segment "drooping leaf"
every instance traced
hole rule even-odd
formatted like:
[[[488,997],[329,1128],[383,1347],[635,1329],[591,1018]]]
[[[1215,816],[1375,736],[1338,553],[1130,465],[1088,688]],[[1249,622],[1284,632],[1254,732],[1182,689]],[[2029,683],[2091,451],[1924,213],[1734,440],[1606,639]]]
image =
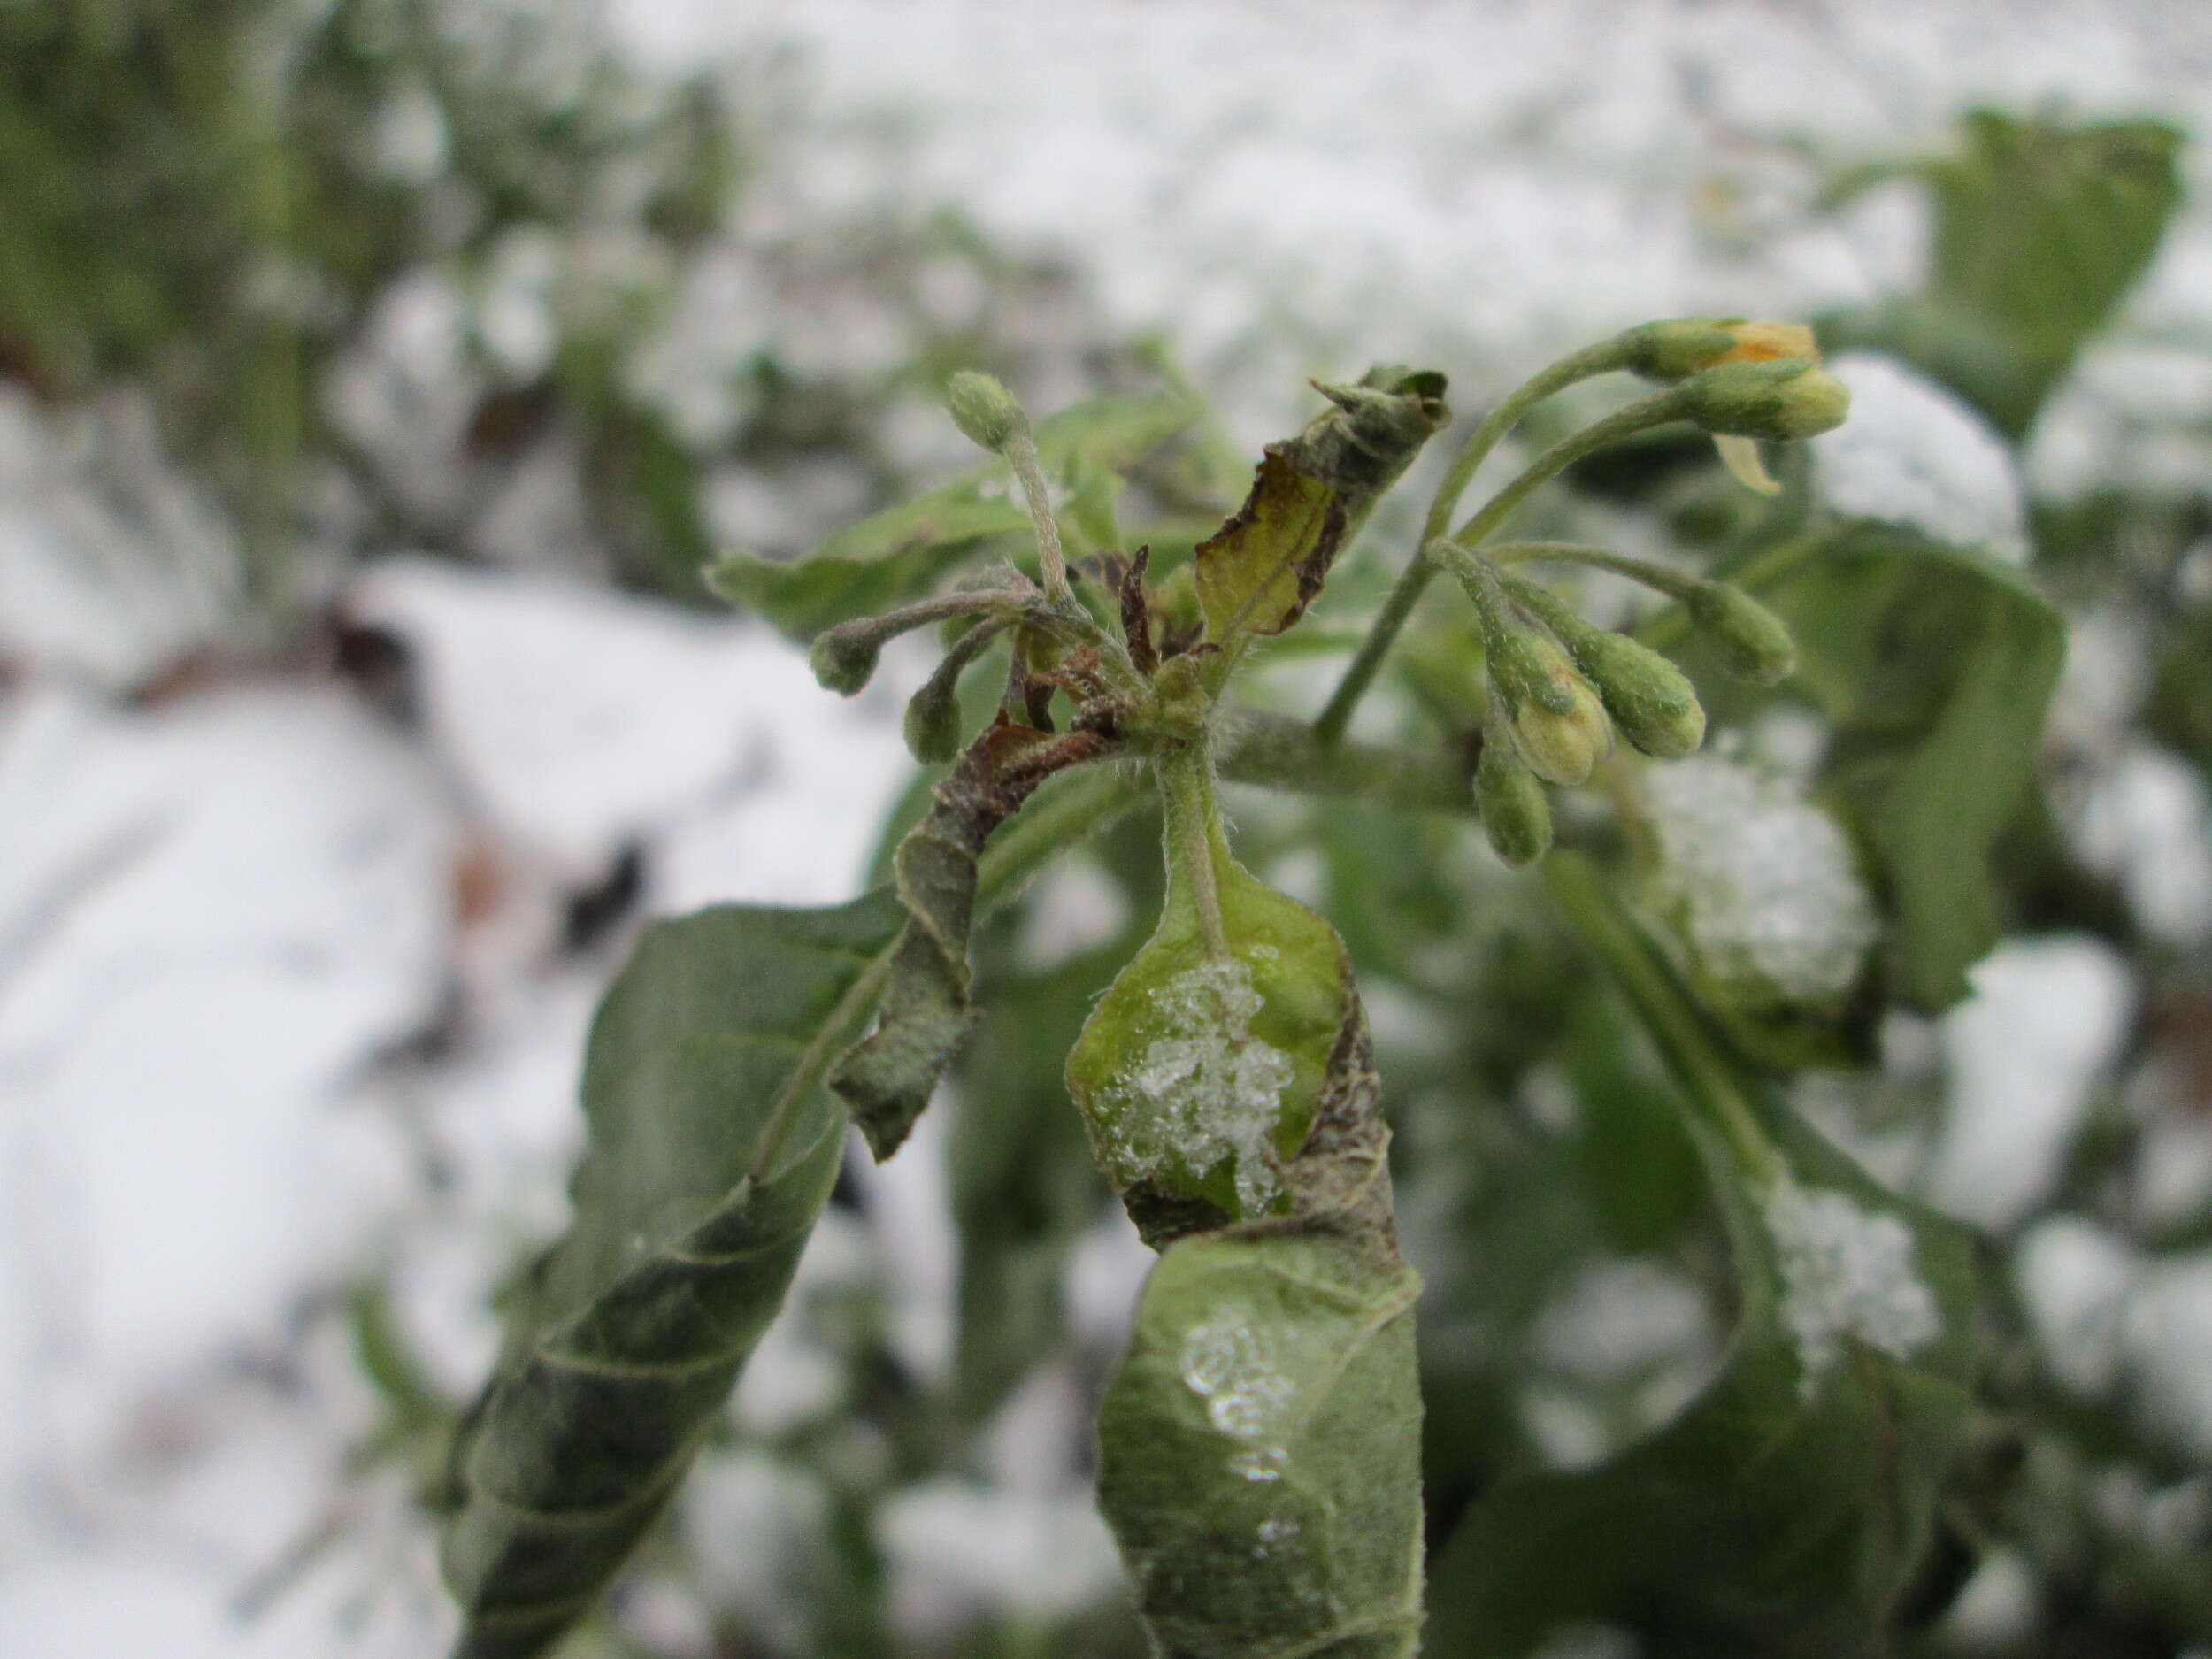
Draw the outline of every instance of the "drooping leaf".
[[[1731,1236],[1740,1317],[1722,1374],[1671,1425],[1589,1471],[1510,1476],[1483,1497],[1437,1560],[1427,1651],[1437,1659],[1478,1659],[1533,1653],[1563,1629],[1617,1626],[1652,1656],[1848,1654],[1870,1650],[1929,1538],[1938,1487],[1964,1438],[1971,1406],[1973,1285],[1970,1245],[1962,1229],[1886,1191],[1803,1126],[1733,1059],[1679,982],[1579,857],[1563,854],[1546,867],[1551,887],[1643,1021],[1666,1061]]]
[[[1938,1010],[1966,995],[1966,970],[1993,945],[2001,925],[1988,864],[1992,845],[2020,805],[2065,651],[2064,624],[2055,608],[2014,568],[1892,528],[1865,525],[1836,529],[1755,591],[1787,623],[1801,649],[1798,686],[1812,694],[1832,721],[1835,733],[1821,785],[1856,818],[1878,856],[1892,915],[1886,946],[1892,989],[1916,1006]]]
[[[946,571],[989,553],[1010,556],[1025,544],[1030,522],[1006,464],[993,460],[950,483],[846,527],[793,560],[779,561],[732,551],[722,555],[707,572],[708,585],[725,598],[754,608],[787,634],[802,641],[836,621],[894,607],[916,598]],[[1064,529],[1072,551],[1082,552],[1091,544],[1087,532],[1111,523],[1111,501],[1122,472],[1188,426],[1200,412],[1194,402],[1177,391],[1106,396],[1071,406],[1040,422],[1035,435],[1041,466],[1055,488],[1072,493]]]
[[[895,858],[896,890],[908,916],[894,950],[876,1027],[840,1057],[829,1076],[830,1087],[845,1100],[877,1160],[887,1158],[902,1143],[972,1024],[968,952],[977,894],[979,859],[992,833],[1014,813],[1049,773],[1025,764],[1052,743],[1048,735],[1002,718],[981,733],[932,795],[932,810],[902,838]]]
[[[780,1301],[838,1166],[845,1116],[818,1083],[836,1037],[858,1014],[903,914],[890,893],[879,891],[847,905],[817,910],[728,905],[650,927],[603,1002],[588,1048],[582,1093],[591,1141],[574,1182],[575,1222],[539,1270],[511,1325],[506,1350],[455,1448],[460,1507],[444,1541],[444,1571],[467,1617],[457,1659],[524,1659],[545,1652],[582,1616],[664,1506]]]
[[[1171,1246],[1151,1275],[1140,1306],[1130,1352],[1101,1404],[1100,1504],[1118,1540],[1140,1611],[1164,1655],[1212,1659],[1294,1655],[1370,1659],[1413,1653],[1421,1609],[1420,1402],[1411,1311],[1419,1280],[1401,1261],[1375,1259],[1361,1243],[1333,1232],[1239,1230],[1185,1239]]]
[[[1222,642],[1240,634],[1275,635],[1296,622],[1325,582],[1332,564],[1381,496],[1409,466],[1428,439],[1451,419],[1442,398],[1445,377],[1432,372],[1373,371],[1357,385],[1318,388],[1333,405],[1295,438],[1267,446],[1244,505],[1194,553],[1198,594],[1211,640]]]
[[[1977,403],[2001,429],[2016,438],[2024,434],[2047,394],[2149,262],[2182,196],[2177,162],[2184,134],[2154,120],[2068,126],[1982,110],[1964,116],[1960,152],[1917,170],[1934,189],[1936,218],[1931,266],[1924,293],[1877,315],[1841,321],[1833,338],[1885,342]]]
[[[1129,1352],[1101,1405],[1100,1505],[1122,1551],[1140,1612],[1162,1654],[1218,1659],[1290,1654],[1379,1659],[1412,1654],[1422,1613],[1421,1411],[1412,1311],[1420,1280],[1399,1255],[1390,1210],[1387,1142],[1367,1024],[1342,964],[1339,1026],[1302,1144],[1283,1170],[1280,1212],[1173,1239],[1146,1284]]]

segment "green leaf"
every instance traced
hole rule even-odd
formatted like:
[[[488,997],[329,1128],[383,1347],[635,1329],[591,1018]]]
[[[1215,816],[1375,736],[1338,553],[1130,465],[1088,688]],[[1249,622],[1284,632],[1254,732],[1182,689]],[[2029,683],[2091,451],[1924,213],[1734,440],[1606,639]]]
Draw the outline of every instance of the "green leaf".
[[[1001,719],[979,735],[948,776],[933,789],[933,809],[902,838],[894,859],[897,892],[908,916],[894,949],[877,1026],[837,1060],[829,1086],[844,1099],[879,1162],[902,1145],[974,1021],[970,1001],[969,939],[977,898],[979,861],[990,835],[1020,807],[1045,774],[1020,771],[1020,758],[1050,741],[1045,734]]]
[[[1010,554],[1024,544],[1031,525],[1006,464],[995,461],[978,466],[954,481],[841,530],[794,560],[780,561],[726,552],[707,570],[707,584],[723,597],[757,610],[785,633],[801,641],[837,621],[895,607],[921,595],[945,572],[989,553]],[[1200,414],[1196,403],[1177,391],[1103,396],[1061,411],[1039,424],[1035,436],[1041,465],[1050,482],[1074,492],[1069,515],[1071,549],[1079,552],[1089,544],[1085,532],[1111,522],[1110,498],[1121,473],[1188,426]]]
[[[1317,387],[1333,404],[1295,438],[1267,446],[1244,505],[1194,553],[1198,593],[1211,639],[1221,643],[1239,634],[1275,635],[1295,623],[1324,584],[1333,561],[1379,499],[1451,415],[1441,399],[1443,377],[1432,372],[1373,372],[1356,386]]]
[[[1101,1405],[1100,1504],[1120,1544],[1141,1615],[1170,1659],[1304,1656],[1376,1659],[1414,1653],[1421,1608],[1420,1402],[1411,1314],[1419,1280],[1392,1252],[1379,1257],[1368,1243],[1333,1232],[1270,1233],[1254,1229],[1186,1239],[1170,1247],[1147,1282],[1128,1356]]]
[[[1157,929],[1102,995],[1066,1062],[1067,1087],[1089,1127],[1098,1158],[1148,1242],[1283,1208],[1290,1200],[1282,1169],[1305,1146],[1354,999],[1345,946],[1324,919],[1252,877],[1227,851],[1216,815],[1208,826],[1208,855],[1230,959],[1210,956],[1191,889],[1198,877],[1187,867],[1190,855],[1171,837],[1169,891]]]
[[[459,1659],[520,1659],[546,1651],[582,1615],[663,1509],[778,1307],[838,1168],[845,1116],[818,1083],[835,1040],[864,1008],[903,912],[887,892],[829,910],[724,906],[649,927],[603,1001],[591,1031],[582,1087],[590,1141],[574,1183],[575,1222],[543,1263],[511,1324],[507,1348],[454,1451],[462,1505],[444,1540],[444,1571],[467,1616]]]
[[[2135,121],[2072,127],[2014,118],[1985,109],[1964,116],[1961,151],[1918,170],[1933,188],[1937,222],[1925,293],[1886,314],[1843,323],[1841,335],[1887,343],[1977,403],[2002,431],[2024,436],[2046,396],[2149,262],[2182,196],[2177,162],[2184,134],[2162,122]]]
[[[2034,756],[2066,651],[2063,618],[2019,572],[1985,558],[1886,526],[1847,526],[1791,554],[1770,580],[1746,571],[1747,584],[1788,624],[1801,650],[1798,685],[1821,703],[1835,730],[1822,787],[1855,816],[1880,861],[1892,916],[1887,950],[1892,990],[1918,1008],[1939,1010],[1967,995],[1966,970],[1994,944],[2001,926],[1989,863],[1993,845],[2016,811],[2032,775]]]
[[[1720,1377],[1671,1426],[1586,1471],[1513,1475],[1484,1497],[1448,1541],[1436,1563],[1428,1652],[1438,1659],[1531,1654],[1563,1627],[1595,1624],[1625,1627],[1652,1656],[1843,1654],[1870,1650],[1927,1543],[1939,1486],[1969,1427],[1973,1372],[1971,1243],[1963,1230],[1886,1191],[1800,1124],[1730,1056],[1686,992],[1579,856],[1560,854],[1546,866],[1551,889],[1642,1019],[1666,1061],[1730,1235],[1740,1305],[1740,1323]]]

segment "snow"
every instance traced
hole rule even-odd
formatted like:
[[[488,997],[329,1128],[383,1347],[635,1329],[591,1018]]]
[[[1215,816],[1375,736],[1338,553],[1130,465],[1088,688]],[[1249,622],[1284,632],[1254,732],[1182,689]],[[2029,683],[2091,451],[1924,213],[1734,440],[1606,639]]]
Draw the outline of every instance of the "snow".
[[[1246,1304],[1232,1302],[1220,1304],[1209,1319],[1187,1332],[1177,1357],[1178,1373],[1187,1388],[1203,1402],[1208,1421],[1217,1432],[1238,1444],[1228,1467],[1251,1482],[1268,1482],[1281,1479],[1289,1455],[1282,1440],[1297,1393],[1295,1383],[1271,1363],[1264,1341],[1254,1328],[1255,1311]]]
[[[1762,1196],[1762,1211],[1775,1249],[1781,1286],[1780,1318],[1797,1346],[1801,1390],[1809,1398],[1842,1355],[1846,1339],[1863,1342],[1899,1360],[1909,1359],[1941,1335],[1940,1318],[1932,1292],[1918,1274],[1912,1233],[1898,1217],[1870,1210],[1839,1191],[1803,1187],[1785,1175]]]
[[[1126,1179],[1141,1179],[1175,1161],[1199,1173],[1230,1159],[1241,1213],[1263,1211],[1281,1189],[1275,1144],[1282,1095],[1295,1076],[1292,1056],[1252,1034],[1249,1023],[1263,1003],[1248,962],[1233,958],[1190,968],[1151,989],[1141,1029],[1152,1034],[1133,1064],[1111,1078],[1100,1094],[1117,1161]]]
[[[146,399],[119,391],[81,409],[49,416],[16,386],[0,382],[0,656],[116,690],[137,685],[192,649],[218,641],[234,621],[243,570],[236,537],[203,488],[171,466],[162,450]]]
[[[1048,1496],[1002,1492],[942,1476],[901,1490],[878,1512],[877,1541],[887,1557],[893,1619],[919,1646],[941,1645],[987,1609],[1048,1616],[1074,1613],[1114,1594],[1120,1576],[1114,1544],[1087,1491]]]
[[[1878,933],[1874,910],[1842,831],[1826,813],[1801,799],[1789,784],[1736,761],[1711,754],[1645,770],[1644,803],[1656,849],[1653,895],[1678,925],[1707,974],[1792,1002],[1816,1002],[1847,992]]]
[[[1927,1177],[1929,1200],[1962,1220],[1998,1231],[2015,1225],[2047,1194],[2096,1089],[2116,1056],[2133,1015],[2136,991],[2127,963],[2111,947],[2091,936],[2070,934],[2003,942],[1970,972],[1973,995],[1943,1017],[1941,1040],[1948,1079],[1948,1108]]]
[[[2005,442],[1985,420],[1952,393],[1887,356],[1855,351],[1828,365],[1852,389],[1850,416],[1840,426],[1811,441],[1817,494],[1839,514],[1906,526],[1939,541],[1978,550],[2008,564],[2024,564],[2028,557],[2026,517],[2021,478]]]
[[[906,764],[896,726],[884,718],[895,690],[849,703],[822,691],[800,651],[757,622],[699,615],[658,601],[614,595],[571,578],[467,570],[424,559],[392,559],[371,568],[348,595],[351,615],[395,633],[417,653],[430,740],[466,803],[512,847],[575,879],[597,874],[626,841],[658,840],[650,908],[673,913],[720,899],[825,902],[852,896]],[[813,811],[793,813],[790,802],[813,801]]]

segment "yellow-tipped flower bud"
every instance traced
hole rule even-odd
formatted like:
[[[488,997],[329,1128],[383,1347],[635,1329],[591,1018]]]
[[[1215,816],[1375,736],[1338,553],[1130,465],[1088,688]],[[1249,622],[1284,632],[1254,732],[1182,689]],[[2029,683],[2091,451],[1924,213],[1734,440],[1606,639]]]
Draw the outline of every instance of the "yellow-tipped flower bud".
[[[1684,381],[1680,389],[1688,401],[1684,418],[1716,434],[1772,440],[1800,440],[1817,435],[1840,424],[1847,413],[1851,395],[1842,381],[1807,359],[1793,357],[1764,362],[1732,361],[1704,371]]]
[[[1571,786],[1584,782],[1611,748],[1611,726],[1600,696],[1555,641],[1531,628],[1526,659],[1540,664],[1534,674],[1509,666],[1502,676],[1494,659],[1491,682],[1494,693],[1502,698],[1515,745],[1532,770],[1550,782]]]
[[[1774,612],[1740,588],[1724,582],[1704,582],[1684,596],[1685,608],[1694,625],[1715,644],[1721,655],[1723,666],[1732,676],[1760,685],[1772,685],[1787,677],[1796,667],[1795,644],[1786,625]]]
[[[1498,721],[1492,720],[1477,770],[1477,795],[1486,835],[1502,862],[1517,869],[1541,857],[1552,844],[1553,832],[1551,812],[1543,788]]]
[[[1763,362],[1798,357],[1817,363],[1821,357],[1811,328],[1801,324],[1724,318],[1685,318],[1654,322],[1629,332],[1626,367],[1644,378],[1671,383],[1729,362]]]
[[[1701,744],[1706,725],[1703,709],[1688,678],[1663,656],[1626,635],[1591,625],[1555,593],[1532,581],[1508,576],[1505,586],[1517,603],[1542,620],[1565,646],[1578,668],[1597,690],[1614,725],[1635,749],[1660,758],[1675,759],[1694,752]]]
[[[971,369],[955,373],[946,386],[948,409],[962,433],[980,447],[995,452],[1002,451],[1013,437],[1028,430],[1027,416],[1009,389],[995,377]]]

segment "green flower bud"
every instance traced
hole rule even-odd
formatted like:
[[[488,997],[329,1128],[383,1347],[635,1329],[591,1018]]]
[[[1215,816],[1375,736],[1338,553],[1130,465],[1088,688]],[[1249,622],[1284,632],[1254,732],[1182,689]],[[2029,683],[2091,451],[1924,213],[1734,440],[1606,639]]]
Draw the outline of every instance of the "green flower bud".
[[[956,373],[948,382],[946,393],[949,410],[962,433],[981,448],[999,452],[1018,434],[1028,432],[1027,416],[1009,389],[993,376],[970,369]]]
[[[1485,832],[1493,849],[1509,866],[1517,868],[1540,858],[1552,844],[1553,828],[1550,810],[1542,786],[1520,757],[1501,723],[1491,721],[1476,775],[1477,795]]]
[[[1628,352],[1623,366],[1643,378],[1671,383],[1686,379],[1725,359],[1738,344],[1732,328],[1741,319],[1686,318],[1656,321],[1630,331],[1624,337]]]
[[[1610,725],[1600,697],[1555,638],[1533,626],[1517,630],[1509,651],[1492,654],[1490,680],[1494,692],[1502,701],[1516,748],[1537,775],[1555,783],[1570,786],[1583,783],[1610,749]]]
[[[1541,619],[1564,644],[1578,667],[1596,688],[1615,726],[1635,749],[1661,758],[1676,759],[1695,751],[1701,744],[1706,722],[1703,710],[1687,677],[1661,654],[1623,634],[1591,625],[1551,591],[1533,582],[1509,576],[1505,584],[1514,599]]]
[[[1609,630],[1593,629],[1589,647],[1574,651],[1578,664],[1598,690],[1610,718],[1624,737],[1638,750],[1662,759],[1677,759],[1695,752],[1701,745],[1706,726],[1705,714],[1688,678],[1664,657],[1627,636]]]
[[[838,625],[817,635],[810,649],[809,664],[818,682],[826,688],[850,697],[863,688],[875,670],[885,634],[879,620],[865,617]]]
[[[1772,685],[1787,677],[1796,668],[1796,648],[1786,626],[1775,613],[1740,588],[1724,582],[1706,582],[1684,595],[1688,618],[1720,650],[1724,668],[1732,676],[1758,685]]]
[[[1795,441],[1814,436],[1842,423],[1851,398],[1845,384],[1806,358],[1787,358],[1774,361],[1727,361],[1684,380],[1680,388],[1689,402],[1684,417],[1715,434]]]

